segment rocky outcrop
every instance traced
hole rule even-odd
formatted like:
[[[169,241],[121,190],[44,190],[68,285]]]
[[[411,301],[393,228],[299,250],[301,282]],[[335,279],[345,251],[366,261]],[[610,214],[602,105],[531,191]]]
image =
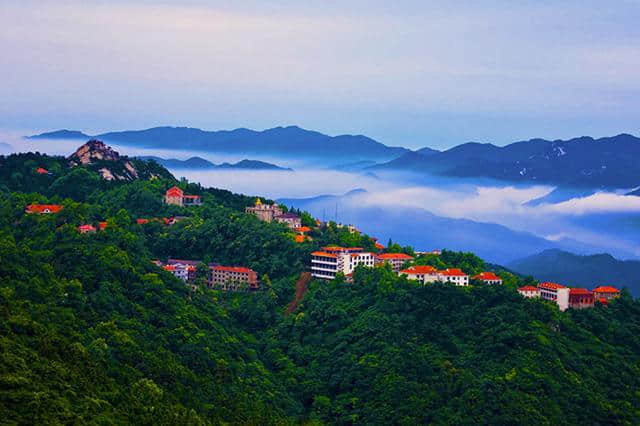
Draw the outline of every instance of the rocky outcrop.
[[[95,170],[99,172],[103,179],[108,180],[133,180],[139,178],[140,174],[136,167],[128,157],[122,156],[116,151],[101,141],[93,139],[79,147],[69,158],[69,165],[73,167],[81,165]]]

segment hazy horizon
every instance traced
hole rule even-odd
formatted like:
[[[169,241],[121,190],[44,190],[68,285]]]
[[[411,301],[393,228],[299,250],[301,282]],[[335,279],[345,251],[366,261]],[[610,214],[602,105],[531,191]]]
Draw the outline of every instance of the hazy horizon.
[[[241,128],[263,129],[293,124],[328,134],[363,134],[390,146],[447,148],[470,140],[500,145],[531,138],[564,139],[585,135],[600,137],[624,133],[640,134],[635,112],[640,109],[640,84],[635,75],[640,63],[639,28],[640,2],[625,0],[602,7],[594,1],[539,2],[465,1],[458,3],[405,1],[392,6],[384,2],[297,2],[290,0],[240,3],[166,0],[161,2],[133,1],[26,0],[19,2],[0,0],[0,48],[3,52],[0,69],[4,84],[0,86],[0,127],[51,129],[70,128],[90,131],[149,128],[161,125],[190,126],[209,130]]]

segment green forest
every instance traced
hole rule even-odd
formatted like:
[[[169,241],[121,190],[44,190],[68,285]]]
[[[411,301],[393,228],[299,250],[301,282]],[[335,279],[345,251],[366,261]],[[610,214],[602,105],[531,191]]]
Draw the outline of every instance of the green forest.
[[[560,312],[553,303],[521,297],[514,289],[533,280],[485,263],[473,254],[445,251],[439,256],[419,256],[415,263],[443,267],[458,267],[471,274],[490,268],[504,277],[504,286],[473,285],[463,288],[445,284],[422,285],[397,276],[389,266],[356,269],[351,283],[340,277],[333,281],[311,280],[308,291],[291,315],[284,312],[294,296],[296,279],[309,268],[310,252],[330,243],[375,250],[373,239],[332,225],[311,231],[312,240],[299,244],[284,224],[262,222],[243,212],[260,194],[245,196],[176,179],[155,162],[135,161],[142,178],[130,181],[104,181],[94,167],[70,167],[64,158],[31,153],[0,157],[0,419],[2,424],[108,424],[185,425],[216,424],[260,425],[265,424],[590,424],[640,425],[640,303],[625,292],[607,306]],[[200,286],[194,290],[150,261],[169,257],[248,266],[259,274],[262,290],[254,292],[225,292]],[[173,184],[202,197],[202,207],[166,206],[162,194]],[[59,203],[65,208],[57,214],[24,214],[29,203]],[[186,216],[170,227],[159,222],[137,225],[136,218]],[[107,221],[105,231],[80,235],[77,225]],[[51,174],[36,174],[36,167],[45,167]],[[412,248],[393,244],[398,250],[413,253]]]

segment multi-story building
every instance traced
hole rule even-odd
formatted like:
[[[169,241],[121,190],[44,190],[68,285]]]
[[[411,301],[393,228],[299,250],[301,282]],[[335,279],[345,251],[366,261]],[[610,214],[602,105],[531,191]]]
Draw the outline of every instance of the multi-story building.
[[[216,266],[211,266],[208,282],[209,287],[215,288],[219,288],[223,290],[239,290],[247,288],[251,290],[255,290],[259,288],[257,273],[250,268],[218,265]]]
[[[185,282],[191,282],[195,274],[195,270],[196,270],[195,266],[190,265],[176,264],[167,264],[163,266],[163,269],[171,273],[178,278]]]
[[[375,259],[375,265],[381,265],[385,263],[389,263],[394,271],[394,272],[398,272],[405,263],[414,259],[413,257],[404,253],[386,253],[382,254],[378,254]]]
[[[552,301],[556,303],[561,311],[566,310],[569,306],[569,296],[570,288],[560,284],[549,282],[546,282],[538,284],[538,288],[540,291],[540,297],[543,299]]]
[[[438,273],[437,269],[431,266],[425,265],[416,265],[403,270],[398,271],[398,275],[406,275],[409,280],[415,280],[424,284],[438,281]]]
[[[311,266],[312,276],[325,279],[334,279],[337,273],[341,272],[345,275],[351,274],[359,264],[368,267],[373,267],[375,255],[369,252],[364,252],[362,248],[353,247],[349,248],[331,246],[323,248],[321,251],[312,252]]]
[[[438,271],[438,280],[444,282],[448,282],[454,284],[458,286],[469,286],[469,276],[460,269],[458,268],[449,268],[442,271]]]
[[[586,289],[582,288],[570,288],[569,295],[569,307],[573,309],[577,309],[590,308],[594,306],[595,301],[594,296],[592,292]]]
[[[494,273],[492,272],[483,272],[481,273],[476,275],[471,278],[475,280],[481,281],[487,284],[502,284],[502,279]]]
[[[282,208],[276,204],[268,205],[270,204],[263,204],[259,198],[256,201],[254,206],[245,208],[245,212],[256,215],[260,220],[267,222],[272,222],[276,216],[280,216],[284,213]]]
[[[605,303],[620,296],[620,290],[614,287],[608,286],[598,286],[593,291],[594,298],[602,303]]]
[[[291,213],[282,213],[282,214],[274,216],[274,218],[277,222],[286,224],[289,228],[293,229],[301,227],[301,218],[297,214]]]
[[[540,297],[540,290],[538,287],[530,286],[524,286],[517,289],[518,293],[527,298],[536,298]]]
[[[25,209],[26,213],[49,214],[57,213],[64,208],[62,205],[48,204],[29,204]]]
[[[166,191],[165,195],[164,200],[166,204],[182,206],[188,206],[201,205],[201,197],[197,195],[185,195],[183,190],[177,187],[178,186],[174,186]]]

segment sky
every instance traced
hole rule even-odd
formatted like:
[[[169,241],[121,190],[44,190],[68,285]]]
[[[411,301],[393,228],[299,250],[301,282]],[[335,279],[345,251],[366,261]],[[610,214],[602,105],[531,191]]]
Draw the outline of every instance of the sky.
[[[162,125],[191,126],[209,130],[243,128],[263,129],[283,125],[295,125],[329,134],[364,134],[389,145],[444,148],[471,140],[498,144],[538,137],[554,139],[588,135],[597,137],[624,133],[640,134],[640,77],[640,1],[546,1],[340,1],[334,0],[212,1],[0,0],[0,128],[46,130],[66,128],[95,133],[111,130],[139,129]]]

